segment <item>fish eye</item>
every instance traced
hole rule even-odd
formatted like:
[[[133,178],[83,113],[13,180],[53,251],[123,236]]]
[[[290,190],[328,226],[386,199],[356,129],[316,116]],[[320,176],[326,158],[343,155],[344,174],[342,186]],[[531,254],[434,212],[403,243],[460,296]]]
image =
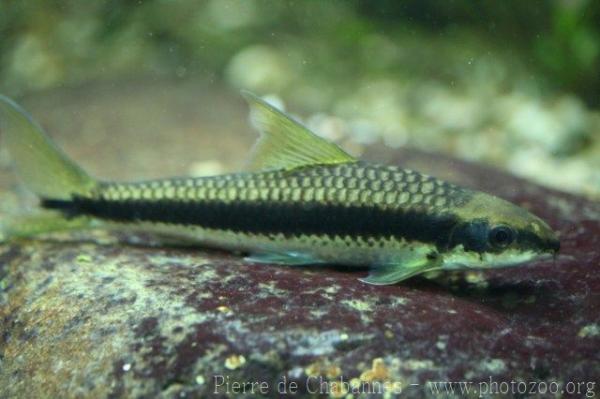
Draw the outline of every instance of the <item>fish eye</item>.
[[[513,229],[508,226],[504,225],[499,225],[492,228],[489,233],[488,238],[489,242],[495,247],[500,248],[504,248],[510,245],[514,241],[515,237],[515,233]]]

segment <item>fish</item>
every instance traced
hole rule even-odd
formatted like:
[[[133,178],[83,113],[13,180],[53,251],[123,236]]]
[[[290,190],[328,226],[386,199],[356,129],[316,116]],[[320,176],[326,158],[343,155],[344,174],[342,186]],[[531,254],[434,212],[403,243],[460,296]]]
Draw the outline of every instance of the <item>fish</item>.
[[[298,121],[252,93],[242,91],[249,105],[251,122],[260,134],[244,171],[205,177],[178,177],[135,182],[113,182],[93,178],[65,154],[24,109],[5,96],[0,96],[0,143],[4,142],[17,174],[29,189],[40,198],[40,212],[0,224],[0,233],[6,241],[55,231],[91,228],[126,229],[156,232],[183,241],[188,240],[201,247],[212,247],[247,255],[245,260],[253,264],[298,266],[311,265],[340,265],[370,272],[360,281],[376,285],[394,284],[429,271],[481,269],[486,270],[519,265],[558,254],[560,244],[557,235],[547,223],[524,208],[492,195],[467,188],[399,166],[363,162],[335,144],[315,134]]]

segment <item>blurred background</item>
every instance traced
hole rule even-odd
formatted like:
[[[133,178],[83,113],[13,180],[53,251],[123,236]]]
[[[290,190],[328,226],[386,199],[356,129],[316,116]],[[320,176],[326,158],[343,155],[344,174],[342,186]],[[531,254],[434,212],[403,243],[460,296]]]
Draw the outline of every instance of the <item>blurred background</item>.
[[[382,0],[306,1],[216,0],[194,1],[163,0],[129,1],[30,0],[25,2],[5,1],[0,4],[0,91],[22,102],[74,156],[92,170],[106,177],[154,177],[159,173],[215,173],[238,166],[254,137],[239,130],[248,130],[245,107],[238,93],[242,87],[279,101],[318,132],[356,149],[379,140],[392,147],[409,147],[488,164],[545,185],[600,199],[600,1],[576,0],[470,2],[466,0]],[[206,134],[196,140],[198,130]]]

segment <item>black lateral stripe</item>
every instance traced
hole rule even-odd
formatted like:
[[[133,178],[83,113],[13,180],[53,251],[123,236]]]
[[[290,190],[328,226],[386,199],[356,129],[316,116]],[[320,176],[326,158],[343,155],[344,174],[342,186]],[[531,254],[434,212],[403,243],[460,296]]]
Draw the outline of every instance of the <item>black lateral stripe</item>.
[[[431,215],[424,212],[410,211],[400,211],[367,206],[353,207],[316,203],[282,203],[240,202],[197,201],[189,202],[162,200],[138,200],[122,201],[94,200],[78,198],[72,201],[43,200],[42,205],[47,208],[58,209],[70,215],[79,214],[88,214],[99,218],[123,222],[158,222],[253,234],[274,234],[281,233],[287,236],[296,236],[302,234],[308,234],[333,236],[390,237],[402,238],[444,246],[448,243],[451,232],[458,222],[453,215]]]

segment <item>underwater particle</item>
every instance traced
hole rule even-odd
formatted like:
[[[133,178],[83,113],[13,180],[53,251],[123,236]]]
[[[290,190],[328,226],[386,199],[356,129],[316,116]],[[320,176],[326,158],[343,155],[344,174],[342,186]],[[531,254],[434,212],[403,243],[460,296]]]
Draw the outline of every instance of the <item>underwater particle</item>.
[[[600,336],[600,325],[596,324],[590,324],[585,326],[577,333],[578,337],[583,337],[581,338],[590,337],[595,337]]]
[[[131,369],[132,365],[130,363],[126,363],[122,366],[122,370],[125,372],[129,371]]]
[[[203,385],[205,383],[205,379],[202,375],[198,375],[197,377],[196,375],[195,381],[197,385]]]
[[[224,305],[221,305],[216,308],[219,312],[224,313],[232,313],[232,310],[228,307]]]
[[[384,333],[384,336],[389,339],[393,339],[394,337],[394,333],[392,331],[388,330],[387,329]]]
[[[376,380],[381,381],[387,380],[389,377],[389,371],[385,364],[384,360],[381,358],[377,358],[372,361],[372,365],[371,369],[366,371],[361,374],[360,379],[367,382],[376,381]]]
[[[340,338],[341,341],[344,341],[349,339],[349,335],[346,333],[341,333],[339,338]]]
[[[242,355],[233,355],[228,357],[225,361],[225,367],[230,370],[235,370],[241,367],[246,363],[246,358]]]

